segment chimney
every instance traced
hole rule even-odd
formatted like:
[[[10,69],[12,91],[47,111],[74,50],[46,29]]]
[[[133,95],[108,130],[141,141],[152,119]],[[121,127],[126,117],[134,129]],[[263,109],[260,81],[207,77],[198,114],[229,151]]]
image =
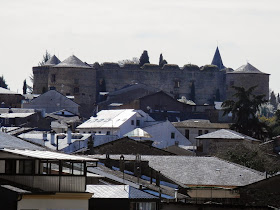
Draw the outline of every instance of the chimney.
[[[51,134],[51,144],[54,145],[55,145],[55,133],[52,129]]]
[[[67,144],[71,144],[72,135],[72,131],[71,131],[70,127],[68,127],[67,134]]]
[[[174,195],[175,201],[176,203],[178,200],[178,189],[175,189]]]
[[[47,132],[43,132],[43,140],[44,142],[47,141]]]

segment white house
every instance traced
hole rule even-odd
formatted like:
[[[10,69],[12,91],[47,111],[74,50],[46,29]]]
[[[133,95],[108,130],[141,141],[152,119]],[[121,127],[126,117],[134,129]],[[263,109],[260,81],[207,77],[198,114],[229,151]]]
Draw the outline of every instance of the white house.
[[[141,110],[127,109],[120,109],[118,110],[103,110],[97,113],[97,117],[92,117],[88,120],[77,127],[77,130],[81,133],[93,133],[99,135],[114,135],[120,138],[125,134],[139,127],[144,127],[157,122],[146,113]]]

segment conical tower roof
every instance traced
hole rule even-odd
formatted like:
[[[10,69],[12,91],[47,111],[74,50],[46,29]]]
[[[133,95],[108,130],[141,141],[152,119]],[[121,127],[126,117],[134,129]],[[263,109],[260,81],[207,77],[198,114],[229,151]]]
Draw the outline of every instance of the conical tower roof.
[[[231,73],[264,73],[262,72],[255,67],[249,63],[245,64],[247,65],[243,65],[237,69],[233,72]]]
[[[43,65],[46,66],[50,66],[59,64],[61,61],[54,55]]]
[[[78,58],[74,55],[73,55],[69,57],[62,62],[55,66],[56,67],[69,67],[74,68],[72,67],[81,68],[90,68],[92,67],[88,65],[83,62]]]
[[[212,61],[211,65],[216,65],[220,70],[226,68],[223,64],[221,56],[219,50],[219,48],[217,47]]]

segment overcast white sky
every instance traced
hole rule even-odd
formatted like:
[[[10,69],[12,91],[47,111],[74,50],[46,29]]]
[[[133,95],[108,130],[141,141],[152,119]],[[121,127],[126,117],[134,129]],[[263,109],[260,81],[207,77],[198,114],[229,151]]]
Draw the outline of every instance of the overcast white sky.
[[[280,0],[274,0],[144,0],[138,1],[126,0],[15,0],[0,0],[0,59],[1,63],[0,70],[11,90],[22,93],[23,80],[28,79],[32,71],[32,67],[38,64],[46,50],[58,56],[61,61],[74,54],[83,61],[90,63],[114,62],[140,56],[144,50],[148,50],[151,63],[158,63],[159,56],[162,52],[164,57],[170,64],[177,64],[181,66],[188,63],[196,64],[200,66],[211,63],[216,47],[218,43],[224,65],[235,69],[248,62],[260,70],[270,74],[270,88],[276,92],[280,92],[279,78],[280,74],[279,62],[280,36]]]

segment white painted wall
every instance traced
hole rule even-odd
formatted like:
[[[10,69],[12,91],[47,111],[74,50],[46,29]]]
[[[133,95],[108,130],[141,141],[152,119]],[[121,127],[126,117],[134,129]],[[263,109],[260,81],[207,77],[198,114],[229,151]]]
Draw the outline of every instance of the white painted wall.
[[[150,139],[154,141],[153,146],[157,147],[158,148],[165,148],[169,146],[175,145],[176,140],[179,144],[180,145],[190,146],[193,144],[178,131],[169,121],[165,121],[154,125],[142,128],[144,130],[149,133],[152,137],[153,138]],[[174,133],[174,138],[171,138],[171,133]]]

